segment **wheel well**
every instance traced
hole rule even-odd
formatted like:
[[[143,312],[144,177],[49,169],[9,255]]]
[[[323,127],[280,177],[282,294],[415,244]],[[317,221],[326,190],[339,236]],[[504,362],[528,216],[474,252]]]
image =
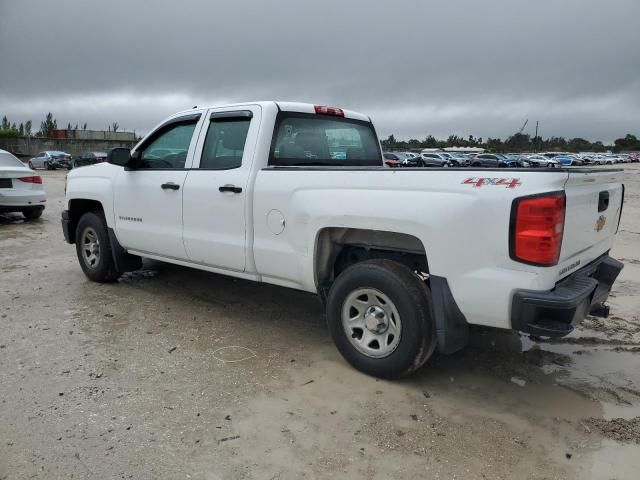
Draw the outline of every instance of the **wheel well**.
[[[81,217],[86,213],[92,211],[99,211],[104,212],[103,207],[99,201],[84,199],[72,199],[69,203],[69,210],[70,220],[69,229],[71,242],[75,243],[75,233],[77,225]]]
[[[377,258],[387,258],[403,264],[416,271],[428,273],[428,266],[426,252],[422,243],[416,236],[400,233],[374,230],[342,228],[322,229],[317,237],[315,255],[315,282],[322,297],[338,275],[348,267],[354,264],[365,260]]]

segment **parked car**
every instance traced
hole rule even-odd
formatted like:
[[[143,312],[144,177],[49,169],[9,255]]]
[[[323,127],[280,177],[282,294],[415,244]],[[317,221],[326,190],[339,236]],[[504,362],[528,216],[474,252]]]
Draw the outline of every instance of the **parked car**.
[[[530,155],[526,157],[528,162],[533,166],[536,167],[555,168],[559,166],[559,163],[555,159],[547,157],[543,155],[539,155]]]
[[[42,177],[35,175],[34,171],[9,152],[0,149],[0,213],[13,212],[20,212],[28,219],[35,219],[40,217],[45,207],[46,199],[46,195],[42,183]]]
[[[61,151],[44,151],[37,154],[37,156],[32,158],[28,161],[29,169],[43,168],[49,170],[54,170],[58,168],[62,168],[69,169],[71,164],[71,155]]]
[[[398,155],[394,153],[390,152],[385,152],[383,153],[384,163],[385,165],[392,168],[396,168],[402,166],[402,163],[403,159]]]
[[[553,158],[562,166],[579,166],[584,165],[584,161],[574,155],[559,155]]]
[[[449,153],[447,152],[450,158],[449,159],[450,165],[453,167],[465,167],[470,165],[469,157],[463,153]]]
[[[470,159],[472,167],[488,167],[492,168],[503,167],[507,168],[508,163],[503,155],[495,153],[483,153],[475,156]]]
[[[440,153],[430,152],[428,153],[421,153],[421,158],[424,163],[424,166],[429,167],[450,167],[449,159],[445,156]]]
[[[106,161],[108,153],[104,152],[84,152],[79,156],[73,159],[72,164],[72,168],[76,168],[82,166],[92,165],[98,163]]]
[[[519,155],[503,155],[503,161],[506,165],[506,167],[511,168],[529,168],[531,165],[525,158]]]
[[[395,152],[393,153],[401,159],[401,166],[408,167],[424,167],[426,163],[422,160],[421,156],[412,152]]]
[[[91,281],[112,282],[122,273],[140,268],[141,256],[254,281],[270,283],[317,294],[326,307],[328,327],[338,350],[354,367],[374,376],[392,378],[410,374],[426,362],[435,349],[448,354],[465,347],[471,325],[510,329],[545,336],[565,336],[589,313],[606,316],[605,300],[623,264],[609,257],[622,207],[623,190],[619,172],[548,171],[488,172],[481,169],[382,169],[380,144],[369,116],[335,107],[285,102],[260,102],[186,110],[168,118],[143,138],[132,151],[121,147],[111,151],[107,163],[72,170],[67,177],[62,226],[65,239],[74,244],[79,265]],[[328,142],[336,137],[358,139],[348,147]],[[152,153],[160,144],[174,151],[161,157]],[[331,151],[345,152],[344,160],[337,160]]]

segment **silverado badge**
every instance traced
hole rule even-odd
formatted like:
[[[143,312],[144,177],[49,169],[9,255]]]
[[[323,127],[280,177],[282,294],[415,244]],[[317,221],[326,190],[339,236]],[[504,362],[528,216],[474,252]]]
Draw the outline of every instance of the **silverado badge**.
[[[595,229],[598,233],[599,232],[603,229],[606,222],[606,218],[604,215],[600,215],[596,222]]]

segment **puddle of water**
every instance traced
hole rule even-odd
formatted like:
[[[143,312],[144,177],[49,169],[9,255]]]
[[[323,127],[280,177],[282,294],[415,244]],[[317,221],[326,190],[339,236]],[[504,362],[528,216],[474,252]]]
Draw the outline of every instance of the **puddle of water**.
[[[156,277],[158,274],[157,270],[144,269],[142,270],[138,270],[124,273],[118,280],[118,282],[123,283],[130,283],[147,279]]]
[[[4,225],[19,224],[26,222],[25,221],[24,217],[21,215],[13,215],[10,214],[6,215],[0,215],[0,225]]]
[[[593,453],[593,461],[591,477],[595,479],[608,479],[612,478],[627,479],[631,479],[638,478],[640,470],[640,446],[632,444],[621,444],[612,440],[604,439],[601,444],[600,449]]]
[[[603,408],[603,416],[607,419],[620,417],[629,419],[640,415],[640,356],[630,351],[616,351],[613,346],[597,344],[590,345],[538,343],[526,336],[522,336],[523,351],[529,351],[534,348],[568,356],[571,360],[571,364],[567,366],[553,365],[545,365],[542,370],[547,373],[558,373],[558,383],[582,394],[588,398],[599,401]]]

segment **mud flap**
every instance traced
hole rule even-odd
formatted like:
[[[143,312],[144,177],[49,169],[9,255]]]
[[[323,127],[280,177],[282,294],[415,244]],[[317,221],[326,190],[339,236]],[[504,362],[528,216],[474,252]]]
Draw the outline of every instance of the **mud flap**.
[[[119,243],[115,234],[112,228],[108,228],[108,234],[116,270],[121,273],[137,270],[142,267],[142,258],[138,256],[129,254]]]
[[[468,329],[468,325],[466,319],[455,302],[446,278],[430,275],[429,279],[432,297],[434,319],[438,342],[438,351],[444,354],[450,354],[462,349],[467,345],[469,336]]]

